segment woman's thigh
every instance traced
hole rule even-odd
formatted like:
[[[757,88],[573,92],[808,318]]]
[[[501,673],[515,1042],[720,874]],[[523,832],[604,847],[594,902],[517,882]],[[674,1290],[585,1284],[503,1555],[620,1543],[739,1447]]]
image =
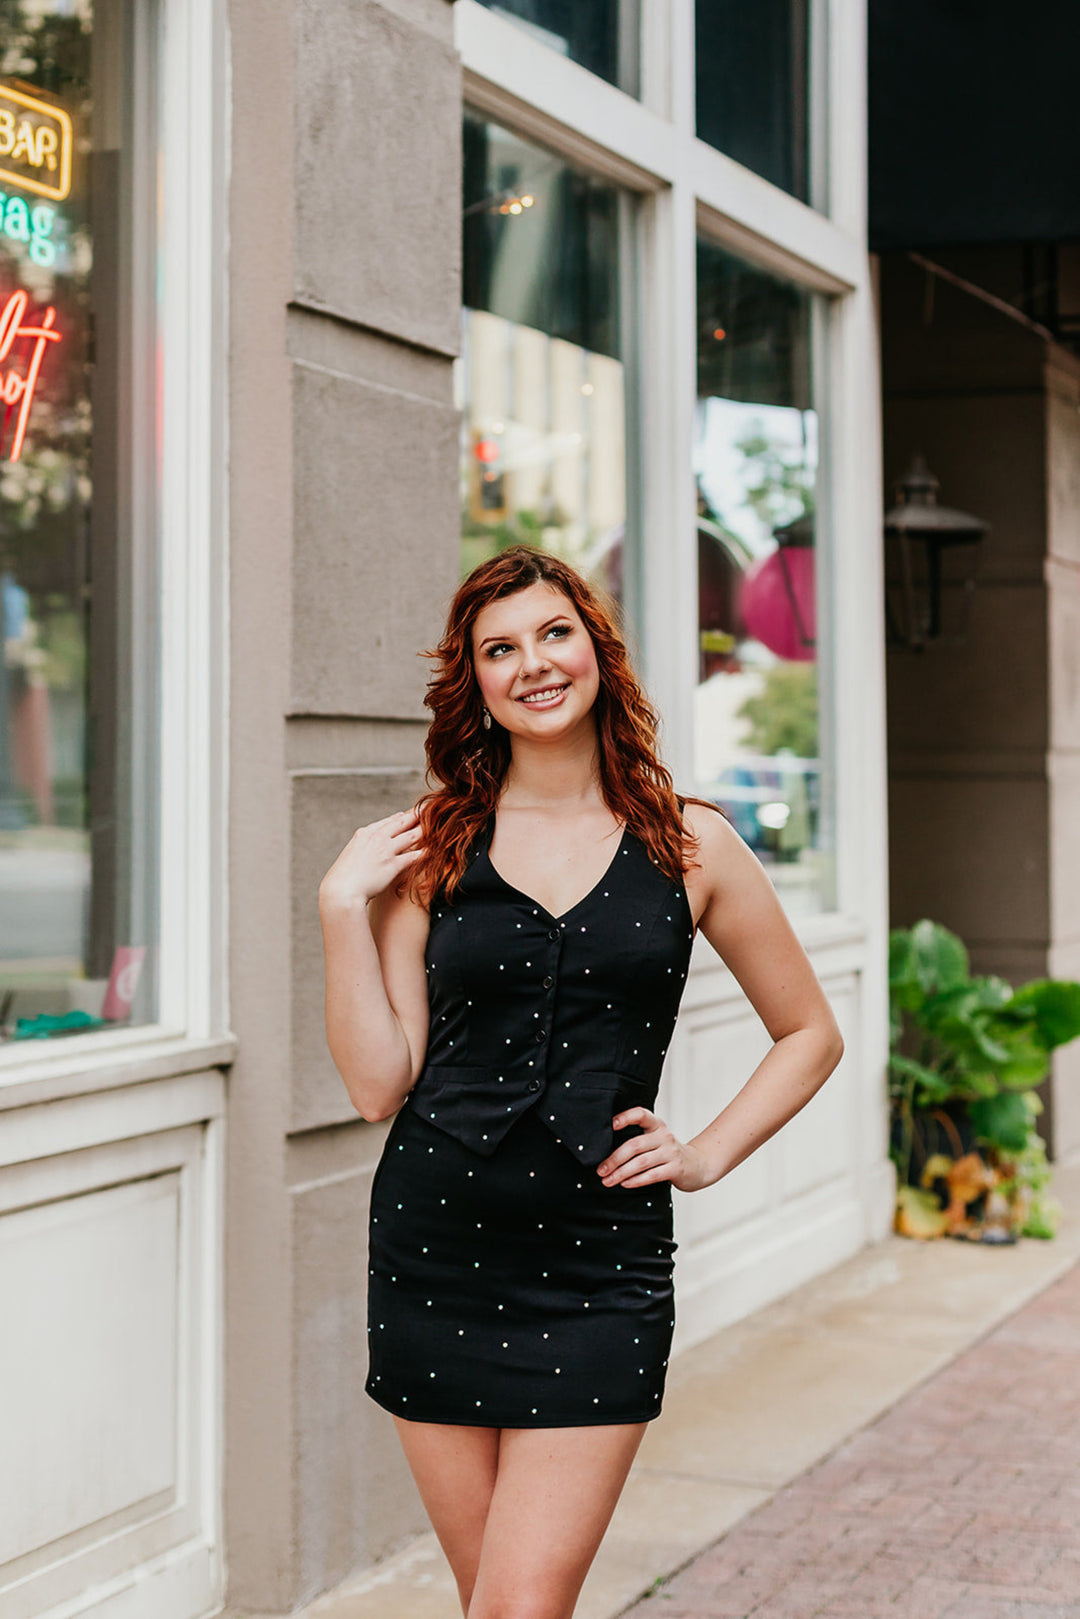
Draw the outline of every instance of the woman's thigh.
[[[454,1574],[463,1608],[467,1612],[477,1572],[488,1513],[496,1481],[500,1441],[499,1429],[413,1422],[395,1417],[395,1423],[407,1460],[429,1518]]]
[[[502,1429],[494,1490],[491,1496],[478,1570],[468,1611],[469,1619],[570,1619],[578,1594],[607,1527],[645,1429],[645,1423],[578,1428]]]

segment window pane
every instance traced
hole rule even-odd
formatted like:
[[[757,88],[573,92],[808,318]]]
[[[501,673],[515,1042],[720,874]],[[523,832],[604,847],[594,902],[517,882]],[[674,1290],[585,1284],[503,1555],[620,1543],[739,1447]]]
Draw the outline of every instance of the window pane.
[[[640,23],[639,0],[479,0],[489,9],[515,22],[541,43],[587,68],[594,73],[634,95],[639,94],[639,51]]]
[[[4,654],[0,668],[0,1000],[5,1038],[19,1039],[152,1017],[154,1008],[152,812],[154,682],[144,654],[155,639],[153,592],[154,518],[140,515],[136,493],[147,484],[139,454],[152,445],[151,288],[139,285],[133,270],[136,216],[152,231],[153,201],[138,194],[134,178],[131,92],[136,0],[8,0],[0,53],[0,377],[5,404],[0,435],[0,606]]]
[[[619,599],[624,595],[623,560],[627,513],[625,369],[621,349],[619,247],[630,203],[619,190],[496,126],[468,116],[465,127],[465,222],[463,347],[457,375],[462,421],[463,572],[505,546],[522,541],[543,546],[579,566]]]
[[[785,902],[792,911],[817,910],[831,903],[830,819],[822,804],[828,788],[822,769],[815,585],[819,452],[811,373],[814,296],[755,268],[709,242],[698,248],[698,396],[694,452],[698,502],[699,616],[699,682],[694,713],[697,791],[723,805],[742,834],[766,863]]]
[[[696,0],[696,117],[698,137],[795,196],[820,205],[821,199],[811,197],[809,157],[810,0]]]

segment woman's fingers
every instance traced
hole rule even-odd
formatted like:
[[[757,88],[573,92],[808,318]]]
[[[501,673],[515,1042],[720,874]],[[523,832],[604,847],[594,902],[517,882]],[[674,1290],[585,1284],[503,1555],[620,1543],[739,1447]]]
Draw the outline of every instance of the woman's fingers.
[[[637,1124],[649,1129],[663,1123],[660,1119],[648,1109],[641,1106],[635,1106],[614,1116],[612,1122],[613,1128],[617,1130]]]
[[[655,1168],[672,1160],[672,1155],[663,1145],[636,1154],[603,1178],[603,1185],[608,1186],[626,1184],[646,1170]]]

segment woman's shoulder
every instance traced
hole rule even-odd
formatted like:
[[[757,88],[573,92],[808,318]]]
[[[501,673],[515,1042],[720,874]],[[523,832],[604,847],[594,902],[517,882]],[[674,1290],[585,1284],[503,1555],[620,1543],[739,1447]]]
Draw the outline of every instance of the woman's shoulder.
[[[737,836],[723,809],[713,802],[688,795],[676,795],[682,817],[684,829],[693,838],[705,841],[711,845],[724,846],[731,836]]]

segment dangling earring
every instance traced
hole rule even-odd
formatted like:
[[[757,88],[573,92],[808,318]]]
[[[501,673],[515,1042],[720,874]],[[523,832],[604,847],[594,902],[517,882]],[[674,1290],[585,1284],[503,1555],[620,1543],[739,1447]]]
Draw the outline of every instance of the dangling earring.
[[[485,730],[490,730],[492,723],[490,712],[484,706],[483,711],[482,725]]]

